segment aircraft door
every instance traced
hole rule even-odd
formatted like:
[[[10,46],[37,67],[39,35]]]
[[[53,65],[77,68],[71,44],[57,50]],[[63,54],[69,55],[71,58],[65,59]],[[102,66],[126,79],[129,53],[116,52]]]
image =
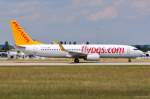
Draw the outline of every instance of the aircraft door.
[[[127,48],[127,56],[130,56],[131,52],[130,48]]]
[[[32,50],[34,55],[37,55],[39,51],[39,48],[37,47],[33,47],[33,49]]]

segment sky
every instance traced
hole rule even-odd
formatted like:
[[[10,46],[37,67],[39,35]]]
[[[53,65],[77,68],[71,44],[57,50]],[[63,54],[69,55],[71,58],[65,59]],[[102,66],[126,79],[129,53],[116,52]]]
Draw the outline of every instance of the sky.
[[[10,25],[10,19],[16,19],[29,35],[34,39],[47,43],[54,41],[77,41],[78,43],[82,43],[88,41],[91,43],[110,44],[130,44],[128,45],[137,44],[150,44],[150,0],[0,0],[0,43],[3,43],[8,40],[11,44],[15,44],[12,37],[12,33]]]

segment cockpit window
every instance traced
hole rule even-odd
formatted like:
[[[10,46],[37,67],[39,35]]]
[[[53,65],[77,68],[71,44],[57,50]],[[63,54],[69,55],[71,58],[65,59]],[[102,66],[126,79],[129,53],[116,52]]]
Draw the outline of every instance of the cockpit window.
[[[132,50],[140,50],[136,48],[134,49]]]

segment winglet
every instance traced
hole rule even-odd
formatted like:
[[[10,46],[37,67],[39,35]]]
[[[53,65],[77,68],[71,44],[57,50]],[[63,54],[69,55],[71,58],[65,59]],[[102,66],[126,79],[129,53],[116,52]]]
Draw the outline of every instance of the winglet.
[[[67,51],[60,42],[59,44],[59,48],[60,46],[61,51]]]
[[[23,29],[18,23],[16,20],[11,20],[11,26],[13,34],[14,42],[15,40],[15,45],[19,46],[20,45],[30,45],[39,44],[43,44],[41,42],[33,40]]]
[[[58,41],[54,41],[54,44],[58,44],[61,50],[62,51],[66,51],[67,53],[67,51],[62,44]]]

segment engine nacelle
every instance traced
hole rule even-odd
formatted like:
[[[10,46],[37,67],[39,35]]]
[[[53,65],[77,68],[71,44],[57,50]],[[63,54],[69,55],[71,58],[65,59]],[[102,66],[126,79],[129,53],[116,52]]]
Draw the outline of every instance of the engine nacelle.
[[[91,54],[87,55],[87,56],[86,60],[91,61],[98,61],[100,57],[100,55],[98,54]]]
[[[148,51],[149,52],[145,52],[145,55],[146,57],[150,57],[150,52]]]

